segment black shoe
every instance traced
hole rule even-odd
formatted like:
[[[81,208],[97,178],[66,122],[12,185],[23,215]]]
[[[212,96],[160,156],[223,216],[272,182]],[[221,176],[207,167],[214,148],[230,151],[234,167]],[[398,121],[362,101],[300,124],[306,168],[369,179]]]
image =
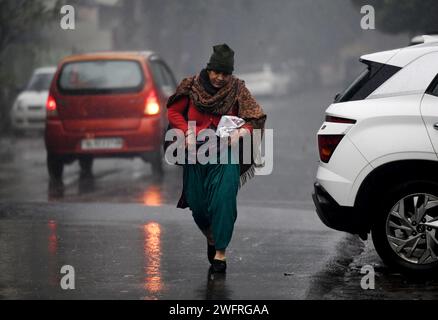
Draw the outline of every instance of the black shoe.
[[[212,272],[215,273],[225,273],[227,265],[226,266],[226,261],[222,260],[220,260],[214,259],[211,268],[212,266]]]
[[[216,250],[214,245],[209,245],[207,241],[208,248],[207,249],[208,261],[209,259],[210,264],[213,264],[213,261],[216,254]]]

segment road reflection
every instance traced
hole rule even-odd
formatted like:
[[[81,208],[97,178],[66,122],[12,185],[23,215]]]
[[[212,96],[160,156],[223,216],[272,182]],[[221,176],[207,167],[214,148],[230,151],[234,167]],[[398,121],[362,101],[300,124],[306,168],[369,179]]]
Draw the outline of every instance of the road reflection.
[[[169,174],[166,179],[152,175],[147,175],[137,178],[132,178],[132,172],[127,172],[125,176],[120,172],[114,173],[114,171],[103,171],[96,175],[76,178],[74,173],[63,179],[48,179],[47,200],[55,202],[70,202],[74,201],[81,202],[128,202],[139,203],[148,206],[160,206],[166,203],[176,203],[179,193],[174,190],[179,190],[180,178],[174,174]]]
[[[49,252],[48,259],[48,269],[49,275],[48,273],[49,281],[50,285],[54,286],[58,286],[59,282],[59,274],[57,268],[58,245],[57,222],[54,220],[49,220],[47,224],[48,230],[48,254]]]
[[[93,176],[86,176],[84,177],[80,176],[78,183],[78,194],[80,195],[84,195],[89,194],[95,191],[96,189],[96,185],[95,180]]]
[[[158,294],[162,291],[163,287],[161,272],[161,227],[158,223],[154,222],[150,222],[143,226],[144,238],[144,249],[145,265],[144,269],[145,275],[144,284],[144,288],[149,295],[145,299],[158,299]]]
[[[54,201],[62,199],[64,196],[64,190],[65,188],[62,180],[59,180],[49,179],[47,197],[49,202],[50,201]]]
[[[226,279],[226,274],[213,273],[211,266],[207,273],[207,281],[205,286],[205,284],[196,291],[196,299],[207,300],[231,300],[232,294],[232,290],[227,286]]]
[[[157,185],[149,185],[146,189],[143,195],[143,204],[149,206],[160,206],[162,203],[162,197],[161,188]]]

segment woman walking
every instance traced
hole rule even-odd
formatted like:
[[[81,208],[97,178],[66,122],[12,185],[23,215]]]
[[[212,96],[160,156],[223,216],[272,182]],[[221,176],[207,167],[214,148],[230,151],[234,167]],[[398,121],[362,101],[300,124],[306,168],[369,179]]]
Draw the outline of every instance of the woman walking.
[[[255,100],[245,86],[244,82],[232,75],[234,68],[234,51],[226,44],[213,46],[214,51],[206,67],[198,75],[184,79],[178,86],[174,95],[168,99],[168,119],[171,126],[184,132],[186,137],[186,146],[196,141],[196,137],[200,131],[208,128],[216,129],[222,116],[227,115],[237,116],[245,120],[244,126],[232,132],[229,141],[228,162],[200,164],[183,164],[183,191],[177,208],[190,208],[195,222],[207,239],[207,253],[213,272],[222,273],[226,272],[226,250],[231,240],[237,215],[237,196],[239,188],[250,178],[254,175],[255,165],[253,156],[250,164],[232,164],[230,160],[232,155],[231,146],[239,143],[239,137],[248,134],[252,135],[254,129],[264,129],[266,118],[262,108]],[[196,129],[194,133],[188,125],[188,121],[196,121]]]

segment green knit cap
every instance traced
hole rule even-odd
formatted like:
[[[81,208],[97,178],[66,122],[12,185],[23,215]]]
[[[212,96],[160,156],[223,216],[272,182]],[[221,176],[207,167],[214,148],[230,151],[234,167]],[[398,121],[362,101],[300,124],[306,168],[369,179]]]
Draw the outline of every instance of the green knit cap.
[[[207,69],[226,73],[231,75],[234,70],[234,51],[226,44],[221,44],[213,46],[213,54],[211,55],[209,63],[207,65]]]

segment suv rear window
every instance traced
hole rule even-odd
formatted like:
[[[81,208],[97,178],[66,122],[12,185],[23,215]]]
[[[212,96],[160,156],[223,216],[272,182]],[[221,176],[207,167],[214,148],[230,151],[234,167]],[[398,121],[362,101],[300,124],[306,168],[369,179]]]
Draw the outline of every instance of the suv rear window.
[[[435,87],[432,93],[433,95],[438,96],[438,86],[435,86]]]
[[[395,66],[364,60],[360,61],[367,65],[367,67],[351,85],[340,95],[336,97],[335,103],[342,102],[362,100],[366,98],[373,92],[389,79],[397,73],[401,68]]]
[[[438,97],[438,74],[437,74],[425,92],[431,95],[433,95]]]
[[[87,93],[109,93],[132,92],[140,91],[144,85],[144,79],[142,70],[140,65],[137,61],[121,60],[96,60],[92,61],[85,61],[68,63],[63,66],[58,81],[58,87],[61,92],[76,94]]]

